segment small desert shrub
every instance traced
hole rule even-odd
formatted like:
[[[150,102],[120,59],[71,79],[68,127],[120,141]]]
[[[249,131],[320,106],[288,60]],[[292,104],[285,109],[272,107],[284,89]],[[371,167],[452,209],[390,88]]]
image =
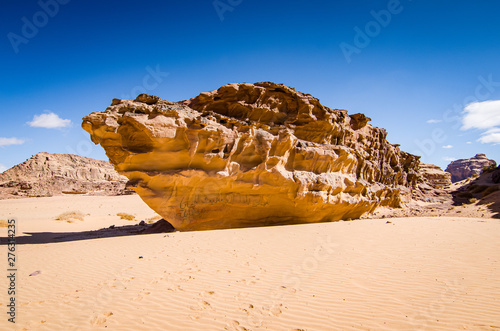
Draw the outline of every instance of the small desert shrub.
[[[8,227],[8,222],[5,220],[0,220],[0,227]]]
[[[162,217],[158,215],[156,215],[154,216],[146,219],[146,221],[149,225],[150,224],[154,223],[162,219]]]
[[[69,211],[64,213],[63,213],[56,217],[55,219],[59,221],[66,221],[70,223],[75,220],[83,221],[83,219],[85,215],[82,213],[78,211]]]
[[[135,220],[135,216],[131,215],[132,214],[122,213],[117,213],[117,217],[118,216],[122,219],[126,220],[133,221]]]
[[[482,196],[483,197],[485,197],[490,194],[494,192],[499,190],[499,186],[497,185],[495,186],[491,186],[487,188],[487,189],[483,191]]]
[[[479,174],[474,174],[473,173],[472,178],[478,178],[479,176]]]
[[[475,198],[471,198],[470,200],[469,198],[469,203],[472,204],[477,202],[478,200]]]
[[[483,169],[483,173],[489,173],[493,171],[497,168],[496,166],[492,164],[493,165],[488,166],[484,166]]]

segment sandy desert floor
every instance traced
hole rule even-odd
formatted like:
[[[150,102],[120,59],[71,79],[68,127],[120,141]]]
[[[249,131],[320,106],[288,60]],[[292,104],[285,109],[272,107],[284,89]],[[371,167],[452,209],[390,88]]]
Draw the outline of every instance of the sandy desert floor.
[[[0,285],[0,330],[326,330],[500,330],[500,220],[488,218],[426,217],[357,220],[345,222],[209,231],[125,236],[95,239],[78,238],[61,242],[50,241],[59,232],[70,233],[135,223],[156,216],[137,196],[107,197],[67,196],[0,201],[0,219],[16,218],[19,241],[25,233],[45,233],[46,243],[18,243],[16,253],[16,325],[7,321],[8,279],[3,275]],[[55,221],[55,217],[66,211],[79,211],[85,214],[83,221]],[[1,245],[0,266],[7,275],[7,246]],[[136,215],[136,221],[121,220],[116,214],[121,212]],[[0,237],[6,238],[7,228],[1,227]]]

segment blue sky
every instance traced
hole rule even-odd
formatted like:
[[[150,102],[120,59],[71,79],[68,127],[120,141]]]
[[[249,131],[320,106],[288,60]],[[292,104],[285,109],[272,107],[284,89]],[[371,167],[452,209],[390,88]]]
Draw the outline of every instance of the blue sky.
[[[361,112],[372,118],[372,124],[387,129],[389,142],[401,144],[402,150],[422,156],[422,161],[445,167],[451,159],[467,158],[481,152],[500,162],[500,87],[500,3],[496,1],[426,1],[422,0],[360,1],[264,1],[258,0],[158,1],[4,0],[2,13],[0,47],[0,113],[0,170],[11,167],[39,152],[70,153],[101,159],[107,159],[101,147],[93,145],[80,126],[82,117],[91,112],[105,109],[113,98],[133,98],[143,91],[173,101],[186,99],[229,83],[271,81],[282,83],[317,97],[326,107],[346,109],[351,113]]]

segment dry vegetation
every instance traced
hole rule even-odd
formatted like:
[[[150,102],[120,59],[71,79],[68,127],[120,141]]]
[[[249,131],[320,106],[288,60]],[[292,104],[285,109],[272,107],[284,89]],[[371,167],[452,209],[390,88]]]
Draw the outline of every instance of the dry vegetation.
[[[457,193],[457,197],[458,196],[462,198],[471,199],[475,198],[474,195],[479,198],[483,198],[494,192],[498,191],[500,189],[499,185],[483,185],[471,184],[470,186],[465,189],[467,190]]]
[[[156,222],[162,219],[162,217],[158,215],[156,215],[152,217],[146,219],[146,223],[151,224]]]
[[[117,213],[117,217],[118,216],[122,219],[126,220],[133,221],[135,220],[135,216],[130,214],[124,213]]]
[[[69,212],[65,212],[56,217],[55,219],[59,221],[65,221],[69,223],[71,223],[75,221],[76,220],[83,221],[85,216],[82,212],[78,211],[67,211]]]

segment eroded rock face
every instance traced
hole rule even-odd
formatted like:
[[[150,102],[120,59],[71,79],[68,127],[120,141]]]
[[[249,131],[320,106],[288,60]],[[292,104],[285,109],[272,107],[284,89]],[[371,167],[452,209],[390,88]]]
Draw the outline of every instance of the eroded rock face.
[[[82,126],[91,136],[93,141],[104,148],[111,162],[119,172],[129,178],[129,184],[149,206],[180,230],[193,230],[330,221],[359,217],[381,205],[398,207],[416,185],[419,159],[386,142],[386,130],[371,126],[367,117],[361,114],[349,116],[346,110],[331,109],[320,104],[316,98],[280,84],[266,82],[253,84],[230,84],[183,102],[175,103],[147,95],[140,95],[135,101],[114,99],[112,105],[102,112],[96,112],[84,117]]]
[[[451,174],[443,170],[439,167],[435,165],[431,164],[424,163],[420,162],[420,172],[427,182],[431,187],[439,189],[443,188],[452,184],[451,179]]]
[[[496,166],[496,162],[494,160],[488,159],[484,153],[480,153],[469,159],[462,159],[456,160],[451,162],[446,169],[447,172],[451,173],[451,178],[452,182],[457,182],[470,177],[474,175],[480,175],[483,171],[484,167]]]
[[[26,161],[11,168],[0,174],[0,197],[21,196],[33,196],[42,197],[73,193],[97,195],[117,195],[134,193],[124,187],[128,179],[118,174],[109,162],[68,154],[52,154],[43,152],[35,155]]]

